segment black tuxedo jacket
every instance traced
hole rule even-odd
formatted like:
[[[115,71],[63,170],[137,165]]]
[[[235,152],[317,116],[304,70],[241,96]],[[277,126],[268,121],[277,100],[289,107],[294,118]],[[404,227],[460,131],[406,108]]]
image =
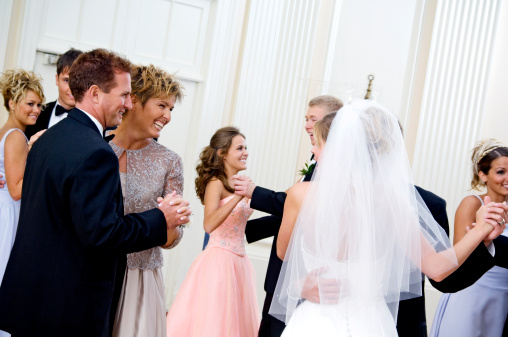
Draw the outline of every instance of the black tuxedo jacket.
[[[18,229],[13,247],[0,290],[0,329],[17,336],[111,336],[112,326],[125,271],[126,254],[164,244],[167,238],[165,217],[159,209],[124,216],[118,159],[91,119],[78,109],[72,109],[67,118],[48,130],[35,144],[28,156],[22,191],[22,199]]]
[[[273,215],[248,221],[246,229],[246,238],[249,243],[269,237],[274,235],[274,240],[271,251],[264,287],[265,291],[270,295],[274,293],[282,265],[282,261],[277,257],[276,250],[276,243],[282,217],[286,193],[282,192],[276,192],[260,187],[256,187],[253,193],[250,207]],[[419,336],[420,331],[426,333],[425,300],[424,296],[399,302],[399,311],[397,323],[397,328],[400,336],[410,336],[412,337]],[[446,210],[446,204],[445,200],[430,192],[416,186],[417,190],[426,204],[435,219],[446,232],[449,233],[449,225]],[[310,180],[310,177],[306,177],[305,181]]]
[[[475,283],[481,276],[495,265],[505,268],[508,268],[508,238],[504,236],[500,236],[494,240],[495,251],[495,255],[493,258],[483,243],[481,243],[458,269],[441,282],[430,280],[431,284],[437,289],[442,292],[449,293],[453,293],[459,291],[468,287]]]
[[[56,104],[56,100],[52,102],[48,103],[45,107],[41,112],[34,125],[30,125],[26,127],[25,134],[29,140],[31,136],[40,131],[48,128],[48,127],[52,112]]]

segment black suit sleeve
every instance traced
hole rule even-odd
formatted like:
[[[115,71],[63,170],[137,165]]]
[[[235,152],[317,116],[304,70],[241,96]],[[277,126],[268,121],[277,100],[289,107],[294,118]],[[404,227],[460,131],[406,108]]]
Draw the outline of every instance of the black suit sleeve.
[[[250,207],[257,210],[280,217],[282,217],[286,196],[286,192],[276,192],[257,186],[254,190],[251,202]]]
[[[496,265],[497,265],[504,268],[508,268],[508,238],[504,236],[500,236],[494,240],[495,252],[495,257],[494,257]]]
[[[165,217],[161,211],[156,209],[137,214],[130,214],[122,217],[118,215],[123,213],[123,206],[118,170],[118,161],[113,151],[105,148],[92,152],[83,162],[73,175],[73,180],[70,190],[70,206],[72,221],[81,244],[88,249],[98,251],[108,251],[122,253],[127,253],[139,251],[164,244],[167,238],[167,233]]]
[[[247,222],[246,231],[245,231],[247,242],[250,243],[258,241],[272,236],[276,236],[280,228],[282,218],[275,216],[267,216],[256,219],[250,220]]]
[[[468,287],[475,283],[483,274],[493,267],[495,261],[483,243],[480,243],[475,250],[458,269],[441,282],[430,280],[431,284],[437,289],[442,292],[449,293],[453,293],[459,291]],[[496,257],[497,255],[497,244],[496,246]]]

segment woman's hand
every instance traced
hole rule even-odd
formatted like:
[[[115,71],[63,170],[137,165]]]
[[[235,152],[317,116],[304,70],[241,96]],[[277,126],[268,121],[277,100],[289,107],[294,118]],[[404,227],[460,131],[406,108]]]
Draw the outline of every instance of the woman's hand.
[[[44,129],[34,134],[30,139],[28,143],[28,144],[30,150],[33,145],[47,129]]]
[[[498,237],[503,232],[506,227],[506,218],[508,209],[508,205],[505,203],[497,203],[491,202],[490,197],[486,196],[485,199],[484,204],[476,213],[476,223],[471,226],[485,232],[486,234],[484,241],[485,245],[488,246],[492,240]],[[468,227],[468,231],[470,230]]]

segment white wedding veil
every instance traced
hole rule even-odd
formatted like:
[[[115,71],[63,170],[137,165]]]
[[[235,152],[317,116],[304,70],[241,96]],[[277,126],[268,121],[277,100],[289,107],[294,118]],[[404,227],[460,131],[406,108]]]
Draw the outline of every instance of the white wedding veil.
[[[457,267],[457,260],[451,244],[444,230],[437,224],[423,201],[416,191],[401,131],[396,117],[384,107],[372,101],[357,101],[340,109],[334,119],[315,172],[297,219],[283,264],[269,314],[287,323],[295,310],[303,301],[302,290],[310,285],[319,287],[320,298],[324,301],[329,295],[327,291],[331,280],[341,286],[337,306],[347,302],[346,310],[358,310],[373,303],[385,303],[396,321],[399,300],[421,296],[422,270],[431,278]]]

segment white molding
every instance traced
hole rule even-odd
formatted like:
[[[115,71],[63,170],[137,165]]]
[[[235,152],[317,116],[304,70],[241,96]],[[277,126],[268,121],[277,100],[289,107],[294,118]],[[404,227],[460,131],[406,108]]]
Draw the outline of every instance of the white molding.
[[[470,167],[470,151],[473,145],[481,137],[488,82],[491,72],[496,71],[491,68],[501,0],[488,0],[480,2],[464,2],[460,0],[440,0],[437,5],[435,22],[428,64],[413,162],[414,177],[417,184],[443,197],[447,202],[449,214],[453,214],[461,199],[469,193]]]
[[[32,69],[34,68],[37,45],[39,39],[40,29],[42,21],[42,17],[41,13],[43,13],[46,3],[46,1],[36,0],[26,0],[20,37],[19,46],[16,63],[17,67],[28,69]]]
[[[4,68],[5,57],[7,52],[7,45],[10,27],[10,20],[12,13],[12,8],[13,0],[2,0],[0,3],[0,70],[3,70]]]

